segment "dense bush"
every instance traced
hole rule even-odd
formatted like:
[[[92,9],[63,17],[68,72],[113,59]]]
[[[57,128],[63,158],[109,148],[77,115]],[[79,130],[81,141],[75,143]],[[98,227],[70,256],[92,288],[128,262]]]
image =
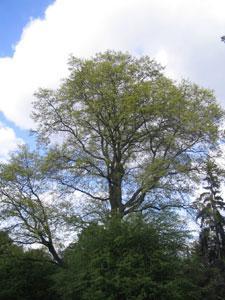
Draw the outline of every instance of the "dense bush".
[[[185,263],[185,253],[187,233],[178,229],[171,223],[165,221],[164,224],[154,224],[150,222],[146,222],[143,218],[139,217],[122,221],[118,218],[109,219],[105,224],[100,225],[94,224],[90,226],[81,233],[77,242],[71,245],[65,252],[65,260],[66,268],[62,269],[57,275],[58,286],[62,296],[66,300],[72,299],[87,300],[94,299],[103,300],[146,300],[155,299],[159,300],[186,299],[196,299],[190,282],[185,279],[183,267]]]
[[[56,266],[49,262],[49,257],[41,250],[31,250],[26,252],[20,247],[13,244],[7,234],[0,232],[0,300],[47,300],[60,299],[52,289],[53,283],[51,277],[56,271]]]

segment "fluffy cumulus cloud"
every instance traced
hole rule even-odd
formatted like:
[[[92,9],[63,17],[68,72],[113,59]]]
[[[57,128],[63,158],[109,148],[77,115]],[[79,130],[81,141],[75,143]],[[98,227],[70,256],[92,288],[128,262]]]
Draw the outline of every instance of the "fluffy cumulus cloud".
[[[163,64],[167,66],[167,73],[175,78],[186,77],[202,85],[215,89],[221,102],[225,101],[225,92],[223,86],[225,75],[225,45],[220,42],[220,36],[225,34],[225,4],[224,0],[139,0],[57,0],[46,9],[44,19],[35,19],[30,21],[24,29],[20,40],[16,46],[13,57],[0,57],[0,109],[7,118],[22,128],[32,128],[32,122],[29,117],[34,93],[39,87],[46,87],[55,88],[63,77],[67,76],[67,60],[70,52],[79,57],[85,57],[107,49],[129,51],[135,55],[146,54],[156,58]]]
[[[7,160],[9,153],[15,151],[18,147],[18,145],[23,144],[23,140],[19,138],[17,138],[15,133],[12,128],[6,127],[2,124],[0,124],[0,161],[3,162]]]

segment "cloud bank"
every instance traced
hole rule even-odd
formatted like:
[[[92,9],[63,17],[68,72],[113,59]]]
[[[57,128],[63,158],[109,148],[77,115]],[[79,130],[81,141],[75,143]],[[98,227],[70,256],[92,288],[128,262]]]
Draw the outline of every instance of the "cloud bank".
[[[223,86],[225,75],[225,45],[220,42],[220,36],[225,35],[225,2],[221,0],[172,0],[94,0],[57,0],[46,9],[44,19],[35,19],[30,21],[24,29],[20,39],[15,48],[13,57],[0,57],[0,109],[9,120],[14,122],[19,127],[27,129],[33,126],[30,116],[33,93],[40,87],[54,88],[58,86],[60,79],[67,75],[67,62],[69,53],[79,57],[86,57],[107,49],[129,51],[135,55],[146,54],[159,60],[163,65],[167,65],[167,71],[169,75],[175,78],[185,77],[207,87],[215,89],[220,101],[225,103],[225,92]],[[12,132],[5,128],[4,134],[12,137]]]
[[[0,124],[0,161],[2,162],[6,161],[10,152],[15,151],[18,147],[19,144],[23,144],[24,143],[22,139],[16,137],[16,135],[12,128],[7,127],[2,124]]]

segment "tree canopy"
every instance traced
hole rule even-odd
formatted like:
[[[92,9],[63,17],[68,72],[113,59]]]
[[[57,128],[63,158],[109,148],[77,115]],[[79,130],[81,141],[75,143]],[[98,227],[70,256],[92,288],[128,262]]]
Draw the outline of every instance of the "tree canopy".
[[[123,215],[138,210],[143,210],[150,207],[158,209],[171,204],[173,198],[173,205],[181,205],[180,194],[189,191],[187,181],[192,179],[198,163],[207,153],[209,148],[215,144],[219,137],[219,125],[223,117],[223,113],[212,92],[186,81],[177,84],[163,75],[161,66],[147,56],[136,58],[126,53],[109,51],[88,59],[78,59],[72,56],[69,63],[70,69],[70,75],[57,90],[51,90],[41,89],[36,95],[37,99],[34,103],[33,119],[38,123],[38,135],[40,140],[52,145],[53,141],[58,141],[55,146],[51,146],[48,154],[47,165],[51,177],[57,180],[64,191],[80,191],[86,198],[108,203],[111,211],[118,211]]]

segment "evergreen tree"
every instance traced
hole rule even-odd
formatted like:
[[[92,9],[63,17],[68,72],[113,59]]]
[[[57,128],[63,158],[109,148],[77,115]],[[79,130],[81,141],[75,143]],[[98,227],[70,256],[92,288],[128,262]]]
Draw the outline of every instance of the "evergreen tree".
[[[220,182],[223,172],[216,164],[213,160],[208,160],[205,166],[206,177],[204,179],[207,185],[203,187],[206,191],[201,194],[196,203],[198,208],[198,212],[197,219],[201,219],[200,246],[202,255],[206,257],[209,263],[214,263],[218,260],[225,259],[225,232],[224,228],[225,222],[225,218],[223,212],[225,209],[225,203],[222,198],[220,194]]]

